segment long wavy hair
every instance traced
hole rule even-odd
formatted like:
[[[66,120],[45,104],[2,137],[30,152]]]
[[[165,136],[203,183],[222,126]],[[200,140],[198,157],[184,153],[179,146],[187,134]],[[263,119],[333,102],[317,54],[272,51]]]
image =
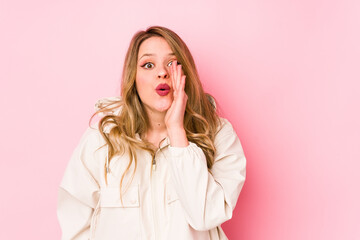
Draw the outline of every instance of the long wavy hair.
[[[184,118],[184,127],[188,140],[194,143],[202,149],[206,157],[208,170],[211,171],[214,161],[215,150],[214,139],[220,123],[214,98],[210,95],[204,92],[203,88],[198,75],[194,60],[187,46],[181,38],[174,32],[167,28],[159,26],[153,26],[144,31],[140,31],[135,34],[132,39],[126,55],[123,68],[121,88],[121,98],[103,106],[93,114],[90,120],[97,114],[101,113],[105,115],[99,121],[98,126],[101,134],[104,138],[108,147],[108,154],[109,162],[114,155],[128,154],[130,160],[126,169],[121,178],[120,189],[123,183],[124,177],[128,172],[134,160],[135,164],[131,179],[133,179],[137,166],[137,161],[136,150],[142,149],[148,151],[154,158],[155,152],[148,141],[137,139],[136,134],[142,136],[148,130],[149,124],[148,118],[136,89],[135,84],[138,54],[141,43],[151,37],[161,37],[165,39],[176,56],[177,61],[181,63],[186,79],[185,91],[188,97]],[[109,113],[110,110],[122,109],[117,114]],[[106,184],[107,182],[106,165],[104,167]]]

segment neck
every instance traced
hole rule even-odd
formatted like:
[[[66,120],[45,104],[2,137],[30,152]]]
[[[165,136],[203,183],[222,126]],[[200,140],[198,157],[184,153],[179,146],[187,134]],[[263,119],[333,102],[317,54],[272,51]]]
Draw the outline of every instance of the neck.
[[[158,145],[156,143],[167,136],[167,129],[165,123],[165,118],[166,112],[159,112],[150,110],[146,110],[147,114],[149,123],[149,126],[144,138],[151,142],[156,146]]]

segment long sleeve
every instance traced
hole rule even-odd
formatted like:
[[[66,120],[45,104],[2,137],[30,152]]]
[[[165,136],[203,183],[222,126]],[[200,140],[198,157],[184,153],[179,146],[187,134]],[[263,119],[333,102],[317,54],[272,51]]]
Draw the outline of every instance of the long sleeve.
[[[173,183],[180,201],[184,209],[186,218],[189,224],[195,229],[200,231],[204,231],[218,226],[232,217],[232,213],[245,180],[246,170],[246,161],[240,141],[228,120],[224,120],[224,125],[216,136],[215,141],[216,152],[214,164],[211,170],[212,174],[208,172],[205,155],[201,149],[195,144],[190,142],[189,146],[183,148],[175,147],[170,147],[171,155],[170,163]]]
[[[68,164],[59,188],[58,197],[57,215],[62,232],[62,240],[68,240],[72,239],[77,240],[89,239],[90,231],[91,217],[99,199],[99,173],[97,169],[99,169],[98,162],[96,158],[96,150],[101,146],[100,135],[96,129],[88,128],[83,135],[78,145],[75,149]]]

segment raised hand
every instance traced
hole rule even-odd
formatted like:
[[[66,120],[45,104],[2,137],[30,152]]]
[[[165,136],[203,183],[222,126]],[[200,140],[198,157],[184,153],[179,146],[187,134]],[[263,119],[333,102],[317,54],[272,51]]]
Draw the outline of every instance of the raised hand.
[[[168,110],[165,117],[165,122],[170,140],[172,146],[176,146],[180,147],[189,145],[187,140],[186,135],[183,124],[184,120],[185,109],[188,97],[184,91],[185,85],[185,80],[186,76],[182,72],[182,65],[177,65],[177,61],[173,61],[170,69],[171,83],[172,81],[173,99],[174,97],[172,104]]]

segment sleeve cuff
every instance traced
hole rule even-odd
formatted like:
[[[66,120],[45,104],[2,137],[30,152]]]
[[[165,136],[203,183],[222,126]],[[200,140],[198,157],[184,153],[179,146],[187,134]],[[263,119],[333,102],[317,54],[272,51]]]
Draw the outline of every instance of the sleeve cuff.
[[[197,145],[191,142],[189,142],[189,145],[185,147],[173,147],[170,145],[169,144],[169,149],[172,157],[178,157],[183,156],[188,152],[190,148],[194,145],[196,146]]]

